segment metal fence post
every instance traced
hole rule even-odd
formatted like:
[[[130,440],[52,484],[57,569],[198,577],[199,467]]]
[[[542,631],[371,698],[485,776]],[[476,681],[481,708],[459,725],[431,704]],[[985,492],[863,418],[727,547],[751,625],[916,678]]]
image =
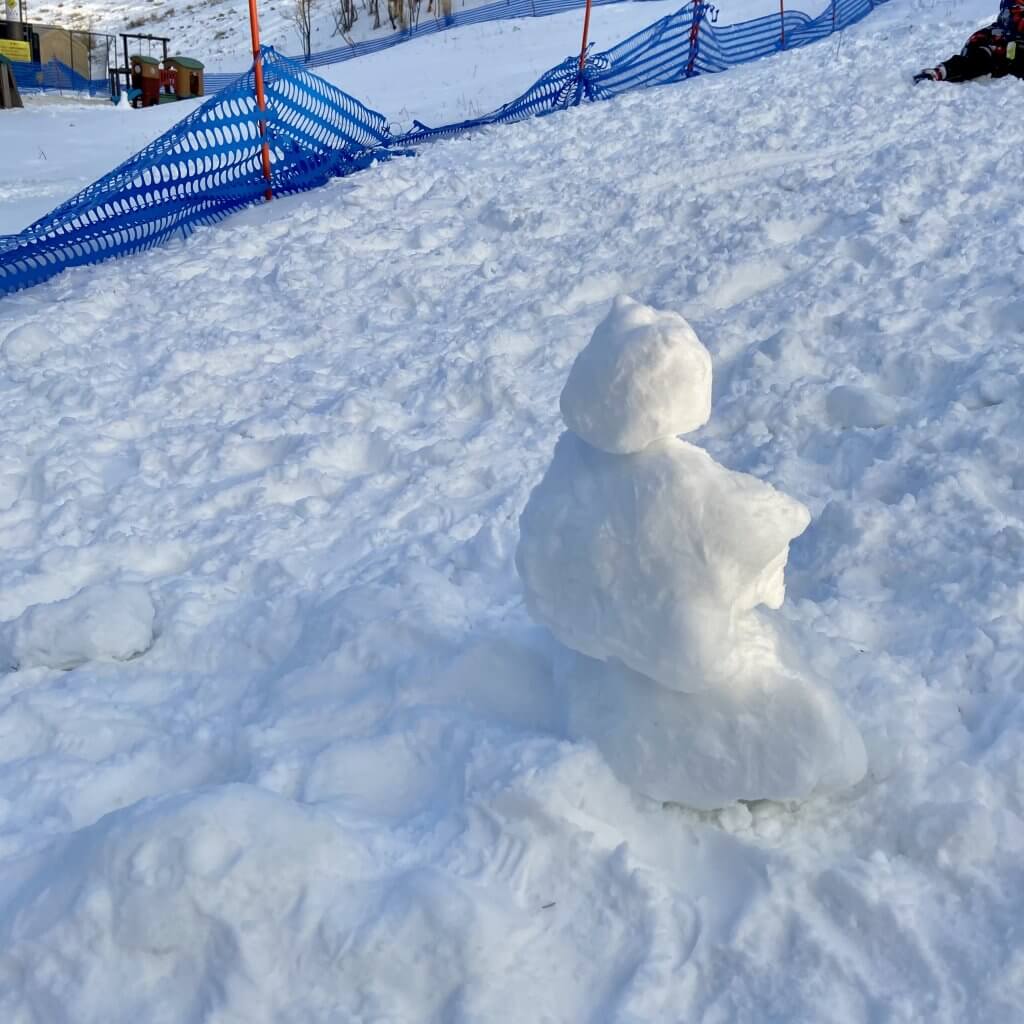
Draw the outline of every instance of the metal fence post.
[[[249,8],[252,43],[254,59],[254,80],[257,108],[262,114],[266,109],[266,104],[264,92],[263,68],[256,0],[249,0]],[[267,187],[264,194],[268,201],[272,199],[273,194],[271,186],[271,173],[266,121],[261,119],[258,123],[259,134],[262,140],[261,149],[261,155],[263,175],[267,183]]]

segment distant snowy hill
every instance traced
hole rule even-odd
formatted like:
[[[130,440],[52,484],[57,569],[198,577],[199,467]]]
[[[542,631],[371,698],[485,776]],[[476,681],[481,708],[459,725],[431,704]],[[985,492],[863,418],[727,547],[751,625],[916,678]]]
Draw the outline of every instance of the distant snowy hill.
[[[127,31],[170,37],[173,52],[196,56],[214,70],[243,70],[252,59],[247,1],[242,0],[112,0],[100,4],[85,0],[74,5],[46,1],[32,5],[31,18],[42,22],[114,34]],[[260,0],[259,11],[263,41],[290,54],[301,52],[301,42],[291,16],[295,6],[294,0]],[[313,6],[313,50],[321,50],[343,45],[346,41],[336,34],[328,0],[321,0]],[[382,0],[382,25],[375,31],[372,19],[362,7],[358,8],[359,17],[350,35],[355,40],[394,32],[387,17],[386,0]],[[474,0],[455,0],[457,6],[474,5]],[[424,5],[423,18],[433,18]]]
[[[31,18],[39,22],[114,34],[127,31],[170,37],[172,51],[197,57],[214,70],[244,70],[252,60],[247,0],[108,0],[80,0],[76,3],[45,1],[31,4]],[[290,55],[302,52],[301,42],[292,18],[296,0],[259,0],[259,14],[263,41]],[[312,48],[314,52],[344,45],[347,40],[336,33],[331,0],[314,0],[312,11]],[[395,32],[388,17],[386,0],[380,0],[380,28],[374,28],[374,19],[361,1],[356,4],[358,18],[348,38],[355,41],[386,36]],[[719,5],[722,21],[737,21],[778,11],[777,0],[724,0]],[[424,0],[418,17],[422,23],[441,14],[440,0]],[[792,7],[816,13],[826,5],[828,0],[793,0]],[[452,11],[474,8],[490,0],[451,0]],[[515,46],[509,46],[509,57],[519,59]],[[645,22],[653,21],[659,14],[652,14]],[[608,44],[618,40],[603,39]]]

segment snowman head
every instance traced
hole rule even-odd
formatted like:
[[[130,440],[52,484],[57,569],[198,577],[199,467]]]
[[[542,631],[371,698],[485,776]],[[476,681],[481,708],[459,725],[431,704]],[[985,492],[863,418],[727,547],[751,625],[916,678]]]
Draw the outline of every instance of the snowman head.
[[[711,356],[688,323],[676,313],[657,310],[620,295],[572,366],[560,403],[563,419],[570,430],[593,447],[615,454],[629,454],[641,451],[656,440],[696,430],[708,421],[711,406],[712,374]]]

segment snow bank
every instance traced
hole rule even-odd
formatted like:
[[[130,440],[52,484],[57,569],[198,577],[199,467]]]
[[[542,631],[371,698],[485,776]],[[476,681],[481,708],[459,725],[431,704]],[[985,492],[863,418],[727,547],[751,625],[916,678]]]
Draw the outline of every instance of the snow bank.
[[[17,1009],[23,1005],[76,1007],[73,1018],[82,1021],[192,1021],[227,1001],[235,1006],[234,1020],[284,1019],[294,992],[315,1000],[329,976],[323,968],[341,953],[338,913],[358,920],[364,902],[373,903],[374,888],[358,885],[376,874],[373,858],[357,838],[334,823],[328,815],[251,786],[229,785],[198,793],[143,802],[107,816],[25,867],[23,881],[4,900],[0,891],[0,1018],[25,1021]],[[111,990],[118,992],[116,1014],[109,1003]],[[345,961],[334,965],[345,973]]]
[[[99,584],[84,588],[67,600],[30,606],[16,620],[0,625],[0,659],[15,668],[45,667],[65,670],[93,660],[126,660],[147,651],[153,643],[155,609],[146,587],[140,584]]]

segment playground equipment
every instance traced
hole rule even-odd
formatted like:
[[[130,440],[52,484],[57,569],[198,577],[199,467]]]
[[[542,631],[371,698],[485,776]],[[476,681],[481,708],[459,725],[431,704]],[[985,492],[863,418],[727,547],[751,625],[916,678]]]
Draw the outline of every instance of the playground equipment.
[[[204,65],[193,58],[181,56],[167,58],[164,63],[165,67],[164,75],[167,79],[166,88],[180,99],[204,96]]]
[[[133,107],[146,107],[204,95],[204,65],[195,59],[182,56],[168,57],[169,38],[142,34],[121,33],[124,67],[110,69],[110,89],[112,102],[118,103],[124,93]],[[136,52],[130,55],[129,40],[136,48]],[[159,57],[154,54],[154,47],[161,51]]]

